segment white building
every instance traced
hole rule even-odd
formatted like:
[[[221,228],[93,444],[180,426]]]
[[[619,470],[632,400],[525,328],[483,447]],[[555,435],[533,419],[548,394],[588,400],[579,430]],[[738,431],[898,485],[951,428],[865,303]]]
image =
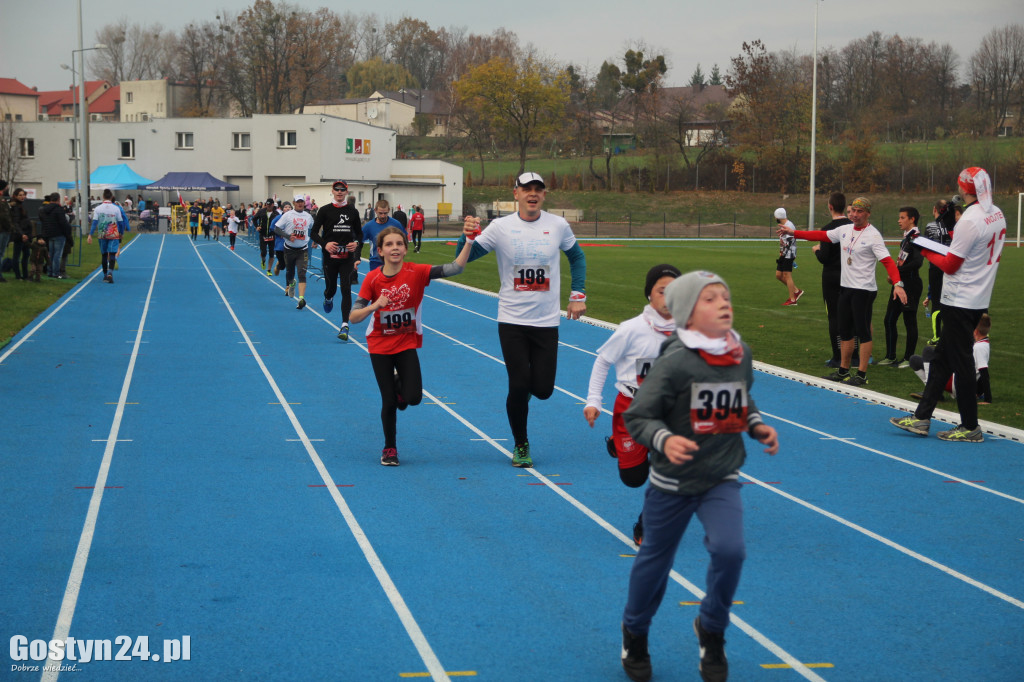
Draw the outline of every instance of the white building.
[[[288,114],[284,115],[256,115],[250,118],[170,118],[136,122],[92,122],[89,127],[90,167],[125,163],[142,176],[156,181],[168,172],[204,171],[240,187],[238,192],[211,193],[223,202],[237,203],[289,197],[299,191],[310,194],[320,205],[330,200],[330,184],[337,179],[345,179],[361,213],[367,204],[384,197],[393,205],[423,205],[426,216],[461,214],[463,179],[461,167],[437,160],[396,160],[396,133],[392,130],[320,114]],[[17,122],[16,137],[32,139],[33,156],[23,157],[20,174],[10,184],[45,193],[57,190],[57,182],[75,180],[74,127],[70,121]],[[198,198],[200,193],[188,193],[186,200]]]

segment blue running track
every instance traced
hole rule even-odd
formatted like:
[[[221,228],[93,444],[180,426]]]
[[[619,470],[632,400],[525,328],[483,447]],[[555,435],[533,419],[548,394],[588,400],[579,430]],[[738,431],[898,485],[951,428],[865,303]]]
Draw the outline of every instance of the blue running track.
[[[336,340],[340,311],[321,314],[322,284],[311,280],[302,312],[283,293],[283,278],[263,275],[252,247],[145,234],[126,247],[112,286],[93,273],[0,351],[5,417],[0,434],[0,629],[4,650],[0,680],[329,680],[478,679],[490,682],[626,680],[619,661],[620,621],[634,548],[630,534],[643,494],[622,485],[604,446],[610,416],[588,429],[581,410],[595,351],[611,332],[605,326],[563,320],[556,394],[531,406],[531,443],[536,469],[513,469],[504,406],[506,379],[497,337],[495,297],[448,282],[435,282],[426,290],[423,403],[398,414],[400,468],[380,467],[379,398],[359,325],[348,344]],[[864,390],[837,393],[766,367],[755,376],[754,397],[780,435],[781,453],[771,458],[750,442],[743,480],[748,555],[726,644],[733,680],[1017,681],[1024,663],[1024,444],[991,435],[983,445],[950,444],[906,434],[887,424],[897,407]],[[657,681],[699,679],[692,625],[708,560],[696,522],[683,542],[663,605],[652,626],[651,655]],[[51,640],[78,640],[64,661],[36,660]],[[75,672],[42,669],[49,663]]]

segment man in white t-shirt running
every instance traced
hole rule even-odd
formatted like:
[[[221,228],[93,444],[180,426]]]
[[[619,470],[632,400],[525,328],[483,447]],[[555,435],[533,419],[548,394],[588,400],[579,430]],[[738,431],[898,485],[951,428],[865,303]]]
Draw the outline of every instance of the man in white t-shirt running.
[[[553,393],[556,372],[560,310],[560,251],[566,254],[571,268],[571,290],[567,310],[569,319],[578,319],[586,312],[585,293],[586,260],[569,224],[562,218],[541,210],[547,193],[545,183],[538,173],[526,172],[517,177],[513,193],[518,205],[517,213],[496,219],[476,238],[470,257],[470,262],[492,251],[496,254],[500,279],[498,323],[499,338],[508,376],[507,414],[514,439],[513,466],[525,468],[533,467],[527,431],[530,396],[545,400]],[[466,225],[479,228],[479,218],[467,216]],[[457,247],[460,251],[466,238],[463,234]]]
[[[953,236],[946,255],[915,241],[923,250],[923,255],[944,272],[941,296],[943,327],[932,361],[925,388],[914,414],[889,419],[895,426],[919,435],[928,436],[931,417],[950,376],[956,374],[957,390],[956,397],[961,424],[950,430],[937,433],[939,438],[946,441],[981,443],[984,439],[978,423],[977,386],[973,354],[974,331],[989,305],[1007,229],[1005,216],[993,202],[992,182],[986,171],[978,167],[970,167],[961,172],[957,182],[966,205],[952,232]]]
[[[880,262],[885,268],[894,287],[892,295],[906,305],[907,297],[896,263],[889,254],[881,234],[870,222],[871,205],[868,199],[859,196],[849,207],[848,217],[853,222],[827,230],[803,231],[780,225],[778,235],[791,234],[800,239],[837,243],[841,246],[841,284],[838,305],[838,321],[841,355],[841,365],[838,371],[824,378],[854,386],[862,386],[868,383],[866,373],[872,350],[871,319],[873,304],[877,294],[875,267]],[[856,337],[860,340],[859,365],[856,375],[850,372]]]

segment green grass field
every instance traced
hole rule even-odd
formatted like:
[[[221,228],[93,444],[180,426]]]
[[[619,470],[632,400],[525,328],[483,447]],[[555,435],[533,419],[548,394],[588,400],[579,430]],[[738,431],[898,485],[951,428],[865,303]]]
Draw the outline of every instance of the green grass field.
[[[583,210],[583,224],[577,227],[578,236],[595,235],[589,224],[596,219],[602,222],[659,226],[664,222],[708,225],[718,223],[763,226],[765,238],[774,234],[773,211],[779,207],[785,207],[790,218],[799,229],[807,229],[809,197],[806,193],[787,195],[728,192],[683,192],[661,193],[568,191],[552,190],[547,193],[545,208],[575,208]],[[931,208],[940,196],[929,194],[867,194],[873,205],[871,221],[886,237],[893,238],[899,235],[897,220],[899,208],[903,206],[915,206],[922,215],[921,226],[931,220]],[[469,187],[464,189],[464,204],[490,204],[495,201],[512,201],[512,189],[489,187]],[[996,196],[995,202],[1004,212],[1009,230],[1008,243],[1016,240],[1018,199],[1016,194],[1003,193]],[[815,229],[829,222],[826,194],[815,197]],[[847,194],[850,202],[857,195]],[[627,236],[623,226],[621,236]]]
[[[585,247],[588,271],[588,316],[615,323],[636,315],[646,302],[643,296],[643,279],[649,267],[662,262],[673,263],[682,270],[708,269],[722,275],[731,287],[736,315],[736,329],[751,346],[756,360],[816,376],[828,373],[823,364],[830,356],[826,318],[821,297],[820,267],[807,242],[800,242],[794,280],[807,292],[797,307],[782,307],[787,292],[774,278],[777,244],[766,242],[722,241],[650,242],[619,242],[617,246]],[[1024,355],[1024,325],[1013,297],[1024,285],[1021,267],[1024,257],[1019,249],[1008,246],[1004,252],[990,311],[993,319],[991,358],[994,403],[980,408],[980,418],[1024,429],[1024,389],[1020,362]],[[909,393],[921,390],[923,384],[912,371],[871,366],[868,373],[869,389],[909,400]],[[457,281],[496,292],[498,283],[494,256],[489,256],[470,264]],[[888,293],[884,270],[878,266],[879,293],[873,314],[876,360],[885,356],[882,322]],[[415,260],[440,264],[454,258],[454,247],[435,242],[426,244]],[[930,325],[921,312],[918,326],[930,334]],[[563,292],[568,291],[568,273],[563,271]],[[955,412],[954,402],[939,405]]]

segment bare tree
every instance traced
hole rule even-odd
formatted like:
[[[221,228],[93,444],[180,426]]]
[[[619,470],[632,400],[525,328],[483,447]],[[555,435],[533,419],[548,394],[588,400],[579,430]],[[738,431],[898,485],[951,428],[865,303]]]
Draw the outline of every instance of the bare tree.
[[[175,51],[176,57],[174,75],[188,84],[192,92],[191,104],[186,108],[186,113],[196,116],[211,115],[215,96],[220,84],[225,46],[219,38],[221,29],[214,21],[208,21],[201,24],[189,23],[177,38]]]
[[[19,145],[20,132],[18,122],[6,120],[5,111],[0,110],[0,178],[4,178],[13,185],[16,181],[21,172],[22,162]]]
[[[154,79],[164,77],[168,60],[164,46],[166,37],[159,23],[148,26],[128,23],[127,19],[121,18],[117,22],[105,25],[96,34],[96,42],[104,44],[105,48],[95,51],[88,59],[90,69],[99,78],[110,82],[116,85],[123,81]]]
[[[1010,105],[1020,102],[1024,93],[1024,27],[1018,23],[994,29],[983,38],[981,45],[970,59],[970,77],[978,109],[987,115],[988,124],[986,133],[998,132],[1005,124]]]
[[[348,33],[342,31],[341,19],[328,8],[320,8],[307,16],[303,22],[306,28],[304,39],[297,42],[292,67],[292,71],[297,78],[297,85],[289,109],[298,108],[300,113],[304,110],[304,106],[312,100],[328,96],[339,89],[338,75],[343,72],[341,66],[345,55],[354,41]]]

